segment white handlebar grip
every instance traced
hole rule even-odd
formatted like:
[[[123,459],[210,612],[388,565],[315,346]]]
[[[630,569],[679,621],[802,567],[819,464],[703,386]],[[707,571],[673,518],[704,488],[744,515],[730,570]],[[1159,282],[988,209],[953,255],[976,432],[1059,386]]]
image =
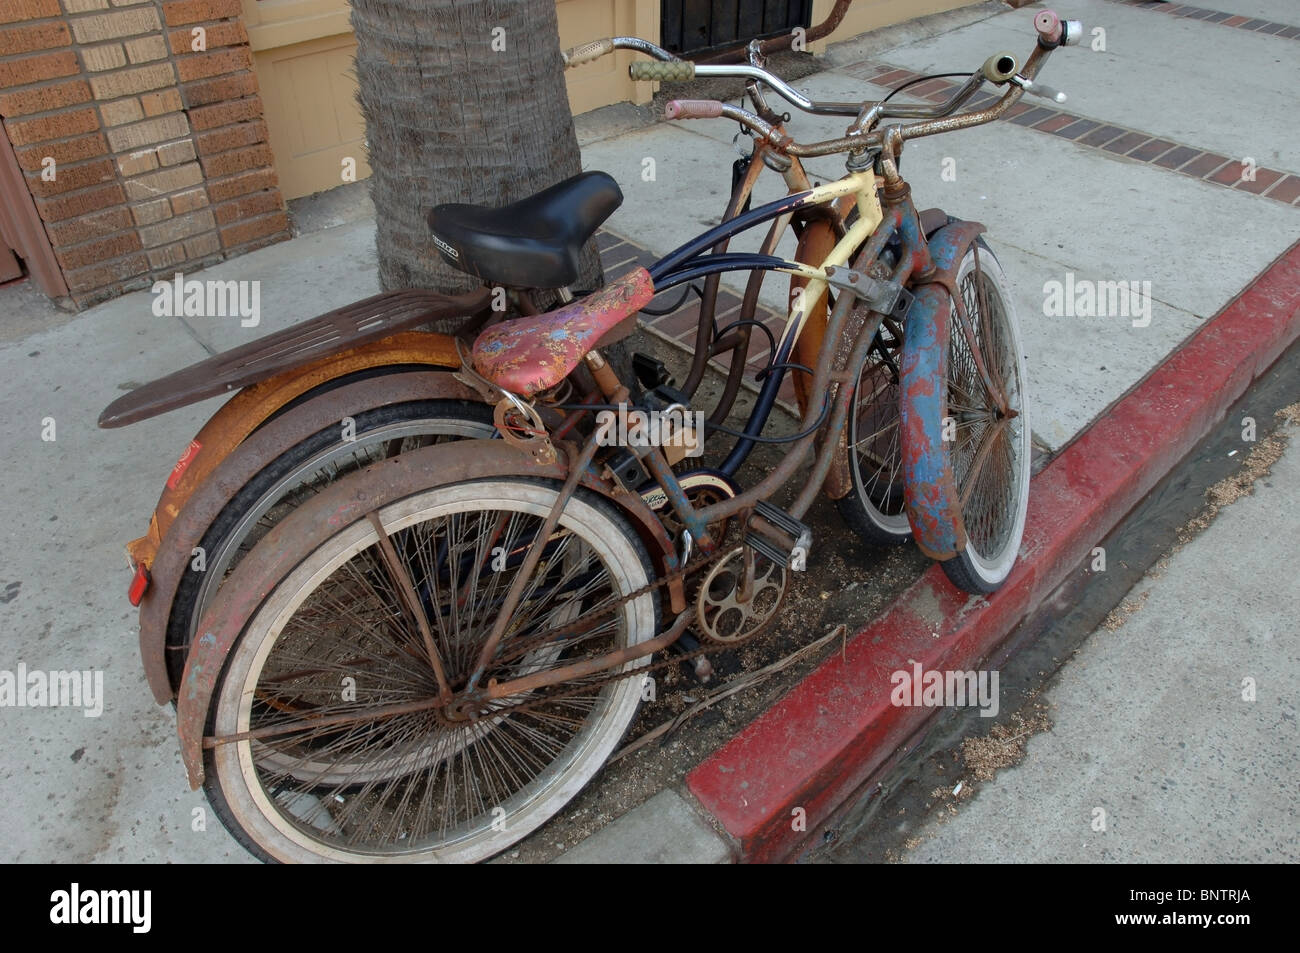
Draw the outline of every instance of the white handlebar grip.
[[[1034,81],[1023,80],[1021,84],[1025,92],[1058,103],[1064,103],[1067,99],[1066,93],[1053,87]]]
[[[613,40],[609,38],[603,38],[562,51],[562,56],[567,69],[599,58],[614,50]]]

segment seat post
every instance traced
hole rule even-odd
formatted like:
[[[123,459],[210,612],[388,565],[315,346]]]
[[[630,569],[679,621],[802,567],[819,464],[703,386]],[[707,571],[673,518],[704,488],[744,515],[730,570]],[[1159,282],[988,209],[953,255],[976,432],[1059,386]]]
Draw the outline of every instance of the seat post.
[[[585,364],[605,397],[612,402],[619,403],[626,401],[629,396],[629,391],[620,381],[611,367],[596,349],[592,349],[584,357]]]

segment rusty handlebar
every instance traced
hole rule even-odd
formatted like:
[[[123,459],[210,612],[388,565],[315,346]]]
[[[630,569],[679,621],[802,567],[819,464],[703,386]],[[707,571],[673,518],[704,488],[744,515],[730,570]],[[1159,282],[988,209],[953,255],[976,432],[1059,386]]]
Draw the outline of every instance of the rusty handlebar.
[[[1063,21],[1051,10],[1036,13],[1034,23],[1039,39],[1022,66],[1010,53],[993,54],[947,101],[933,106],[900,106],[888,110],[884,100],[851,105],[858,117],[845,136],[813,143],[798,143],[759,116],[740,107],[711,100],[674,100],[666,105],[667,119],[728,118],[743,124],[777,150],[791,156],[812,157],[880,149],[887,145],[971,127],[1001,119],[1027,91],[1061,102],[1065,95],[1034,81],[1050,53],[1061,46],[1076,44],[1084,31],[1079,21]],[[1005,95],[990,107],[970,112],[952,114],[986,82],[1009,87]],[[894,124],[881,128],[870,128],[881,118],[921,119],[910,124]],[[734,67],[746,76],[767,72],[754,66]],[[835,112],[850,104],[809,103],[813,107],[836,107]],[[782,81],[772,84],[765,78],[761,80],[781,92]],[[809,112],[831,112],[825,108],[809,108]],[[728,67],[713,67],[720,72]]]

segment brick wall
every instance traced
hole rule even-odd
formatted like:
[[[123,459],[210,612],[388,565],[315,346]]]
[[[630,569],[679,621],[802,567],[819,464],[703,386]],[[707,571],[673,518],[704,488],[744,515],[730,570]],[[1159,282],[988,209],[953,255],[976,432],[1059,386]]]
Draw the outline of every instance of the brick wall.
[[[246,31],[240,19],[241,0],[3,0],[0,4],[0,113],[76,306],[82,307],[151,283],[157,277],[192,269],[289,237],[289,223],[275,174]],[[196,28],[207,49],[197,49]]]

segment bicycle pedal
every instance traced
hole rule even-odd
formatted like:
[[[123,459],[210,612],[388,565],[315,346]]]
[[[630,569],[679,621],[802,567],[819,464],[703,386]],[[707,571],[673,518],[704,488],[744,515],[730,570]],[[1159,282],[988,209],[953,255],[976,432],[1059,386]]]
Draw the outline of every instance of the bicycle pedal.
[[[778,507],[766,501],[758,501],[746,527],[745,544],[771,561],[792,571],[804,571],[812,543],[812,532],[809,526]]]
[[[698,656],[692,659],[683,659],[683,663],[689,666],[693,677],[701,684],[709,683],[714,672],[711,662],[705,656]],[[671,649],[675,654],[686,655],[698,651],[701,647],[700,641],[689,632],[685,632],[677,641],[672,644]]]

